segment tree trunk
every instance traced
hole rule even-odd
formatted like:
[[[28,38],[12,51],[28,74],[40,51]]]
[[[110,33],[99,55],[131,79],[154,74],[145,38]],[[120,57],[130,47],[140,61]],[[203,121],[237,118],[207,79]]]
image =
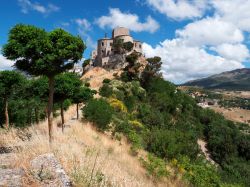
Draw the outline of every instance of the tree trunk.
[[[48,109],[48,121],[49,137],[49,142],[51,143],[53,140],[53,113],[52,115],[53,109],[53,104],[54,88],[54,77],[49,77],[49,94],[48,107],[47,111]]]
[[[9,120],[8,107],[8,102],[7,98],[4,99],[5,105],[5,128],[8,129],[9,127]]]
[[[39,122],[39,115],[37,107],[35,107],[35,116],[36,124],[40,123]]]
[[[31,125],[32,123],[32,109],[30,108],[28,108],[28,124]]]
[[[77,115],[77,119],[79,119],[79,103],[76,104]]]
[[[62,128],[62,132],[64,132],[64,123],[65,123],[64,119],[64,115],[63,104],[63,100],[61,103],[61,118]]]

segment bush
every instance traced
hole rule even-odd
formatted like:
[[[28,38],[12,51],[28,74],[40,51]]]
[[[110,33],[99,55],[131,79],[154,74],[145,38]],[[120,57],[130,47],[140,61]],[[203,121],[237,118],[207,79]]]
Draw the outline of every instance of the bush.
[[[112,94],[112,88],[110,88],[110,86],[106,83],[100,88],[99,93],[100,95],[104,97],[110,97]]]
[[[195,138],[187,132],[185,133],[177,130],[155,129],[154,129],[150,131],[150,133],[145,137],[145,141],[147,141],[147,150],[162,158],[166,158],[170,159],[182,156],[183,155],[187,155],[192,158],[194,159],[196,158],[199,151],[198,152],[198,147]]]
[[[182,169],[183,171],[184,178],[185,178],[189,181],[195,186],[204,187],[219,187],[220,185],[220,177],[217,172],[215,167],[213,165],[206,163],[205,164],[203,160],[196,160],[195,162],[191,162],[189,158],[187,157],[182,157],[176,164],[176,168],[177,166],[178,170]]]
[[[103,80],[103,83],[110,83],[111,80],[106,78]]]
[[[140,158],[141,161],[144,167],[147,169],[148,175],[153,177],[153,178],[158,180],[164,177],[165,177],[169,176],[169,172],[166,168],[166,164],[165,164],[164,160],[161,159],[152,155],[153,154],[149,154],[147,158],[147,160],[145,160],[142,158]]]
[[[114,98],[112,98],[108,99],[108,100],[110,104],[115,110],[115,111],[119,112],[123,112],[127,113],[127,108],[122,101],[119,100]]]
[[[94,122],[98,129],[103,131],[108,129],[112,118],[113,110],[113,109],[106,100],[102,99],[93,99],[92,101],[91,99],[83,109],[84,117],[93,122]]]
[[[130,42],[127,42],[123,43],[123,48],[127,51],[129,52],[133,49],[134,45],[133,43],[129,41]]]

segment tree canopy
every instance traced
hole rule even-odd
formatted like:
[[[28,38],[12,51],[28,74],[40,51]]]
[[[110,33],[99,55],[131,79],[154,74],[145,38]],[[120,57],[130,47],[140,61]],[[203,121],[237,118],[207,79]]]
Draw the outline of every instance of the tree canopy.
[[[3,55],[11,60],[15,60],[15,67],[31,75],[43,75],[49,77],[49,88],[48,111],[48,117],[49,137],[50,143],[52,140],[52,131],[53,127],[52,118],[53,101],[54,87],[54,77],[59,74],[69,69],[73,68],[74,63],[78,62],[82,57],[83,52],[86,47],[82,39],[78,36],[74,36],[67,32],[61,29],[56,29],[50,32],[44,31],[46,30],[30,25],[18,24],[10,30],[9,35],[8,42],[3,47]]]

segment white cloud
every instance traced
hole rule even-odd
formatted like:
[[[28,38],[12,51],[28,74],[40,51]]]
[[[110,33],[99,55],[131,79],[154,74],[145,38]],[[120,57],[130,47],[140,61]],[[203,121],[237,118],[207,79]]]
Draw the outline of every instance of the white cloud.
[[[247,62],[250,58],[249,49],[244,43],[246,42],[243,34],[250,33],[250,0],[189,0],[147,0],[147,2],[160,12],[171,18],[179,20],[197,18],[199,19],[189,23],[183,28],[176,30],[176,38],[171,40],[166,39],[166,40],[155,47],[153,47],[148,44],[143,44],[143,49],[147,57],[148,56],[161,56],[163,64],[162,69],[164,78],[176,83],[182,83],[187,81],[212,75],[218,73],[244,67],[243,62]],[[210,14],[205,17],[203,15],[206,9],[211,9]],[[196,6],[195,2],[200,4]],[[190,11],[184,11],[185,9]]]
[[[196,18],[201,18],[204,13],[206,9],[207,1],[205,0],[158,0],[147,0],[147,3],[155,9],[161,13],[166,15],[168,17],[177,20],[191,19]]]
[[[210,48],[215,51],[221,56],[228,59],[240,61],[241,62],[246,60],[249,56],[249,51],[247,47],[245,45],[241,44],[238,44],[234,45],[225,43],[218,46]]]
[[[12,69],[12,65],[13,66],[15,62],[7,59],[0,53],[0,71]]]
[[[53,4],[48,4],[47,6],[43,5],[40,4],[36,2],[34,3],[29,0],[18,0],[20,7],[21,7],[21,11],[26,14],[30,11],[36,11],[45,15],[48,15],[49,13],[59,11],[60,8],[57,6]]]
[[[87,19],[83,18],[77,18],[79,19],[75,19],[74,21],[77,25],[78,27],[78,31],[81,36],[83,36],[84,39],[88,48],[90,48],[95,49],[97,45],[92,38],[88,33],[91,29],[91,24]]]
[[[177,36],[182,38],[183,39],[190,45],[219,45],[223,43],[239,43],[243,41],[244,37],[242,31],[240,30],[234,25],[232,23],[223,21],[217,18],[205,18],[198,21],[193,22],[186,25],[184,29],[176,31]]]
[[[147,57],[158,56],[162,58],[163,65],[162,66],[162,70],[164,78],[171,81],[175,83],[182,83],[191,80],[199,78],[206,77],[218,73],[244,67],[240,61],[232,60],[210,54],[206,52],[203,48],[193,46],[193,47],[189,46],[181,39],[174,39],[172,40],[166,40],[158,45],[154,48],[148,44],[143,43],[143,50]]]
[[[134,14],[121,12],[120,9],[116,8],[110,8],[109,11],[109,15],[105,16],[102,16],[96,20],[96,23],[102,28],[108,27],[113,29],[114,28],[120,26],[122,26],[128,28],[132,31],[139,32],[143,31],[147,31],[151,33],[154,33],[160,27],[158,22],[156,21],[150,16],[147,17],[145,22],[140,22],[139,19],[138,15]]]
[[[215,11],[216,16],[219,16],[221,19],[222,20],[233,23],[234,24],[239,28],[242,30],[250,32],[250,0],[230,0],[232,1],[226,0],[212,0],[212,4],[215,9],[216,13]]]
[[[76,19],[75,21],[80,28],[81,26],[81,29],[88,30],[90,30],[91,26],[90,22],[86,19],[82,18],[84,19],[77,18],[79,19]]]

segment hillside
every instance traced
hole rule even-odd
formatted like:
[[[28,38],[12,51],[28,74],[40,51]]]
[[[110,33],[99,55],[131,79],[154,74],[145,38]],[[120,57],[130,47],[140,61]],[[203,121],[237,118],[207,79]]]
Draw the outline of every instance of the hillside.
[[[14,128],[7,131],[0,129],[0,135],[2,138],[0,142],[0,148],[17,146],[21,148],[12,153],[4,154],[0,153],[0,179],[5,176],[1,174],[1,168],[5,169],[4,161],[7,157],[10,164],[9,168],[23,168],[24,174],[22,181],[23,186],[48,186],[53,180],[47,170],[40,171],[44,173],[43,177],[39,180],[33,176],[31,165],[31,161],[41,155],[48,153],[53,153],[60,162],[70,178],[74,186],[160,186],[168,185],[171,186],[180,186],[183,184],[177,180],[173,181],[155,182],[147,176],[146,171],[142,166],[137,158],[130,154],[130,145],[122,139],[120,141],[112,139],[110,135],[98,132],[92,125],[92,123],[85,121],[76,120],[75,115],[75,107],[70,107],[65,115],[66,121],[66,128],[64,133],[61,132],[60,128],[55,128],[55,135],[54,143],[50,146],[48,142],[46,121],[40,123],[35,126],[31,126],[24,131],[23,132]],[[56,118],[54,123],[58,123],[60,119]],[[21,140],[20,137],[26,137],[26,140]],[[0,185],[5,181],[0,181]],[[27,140],[27,136],[31,137]],[[2,159],[4,155],[6,158]]]
[[[232,71],[224,72],[220,74],[214,75],[207,78],[204,78],[191,81],[185,83],[182,85],[189,86],[197,86],[209,89],[216,89],[235,90],[250,90],[250,69],[248,68],[244,68],[242,69],[237,69]]]

